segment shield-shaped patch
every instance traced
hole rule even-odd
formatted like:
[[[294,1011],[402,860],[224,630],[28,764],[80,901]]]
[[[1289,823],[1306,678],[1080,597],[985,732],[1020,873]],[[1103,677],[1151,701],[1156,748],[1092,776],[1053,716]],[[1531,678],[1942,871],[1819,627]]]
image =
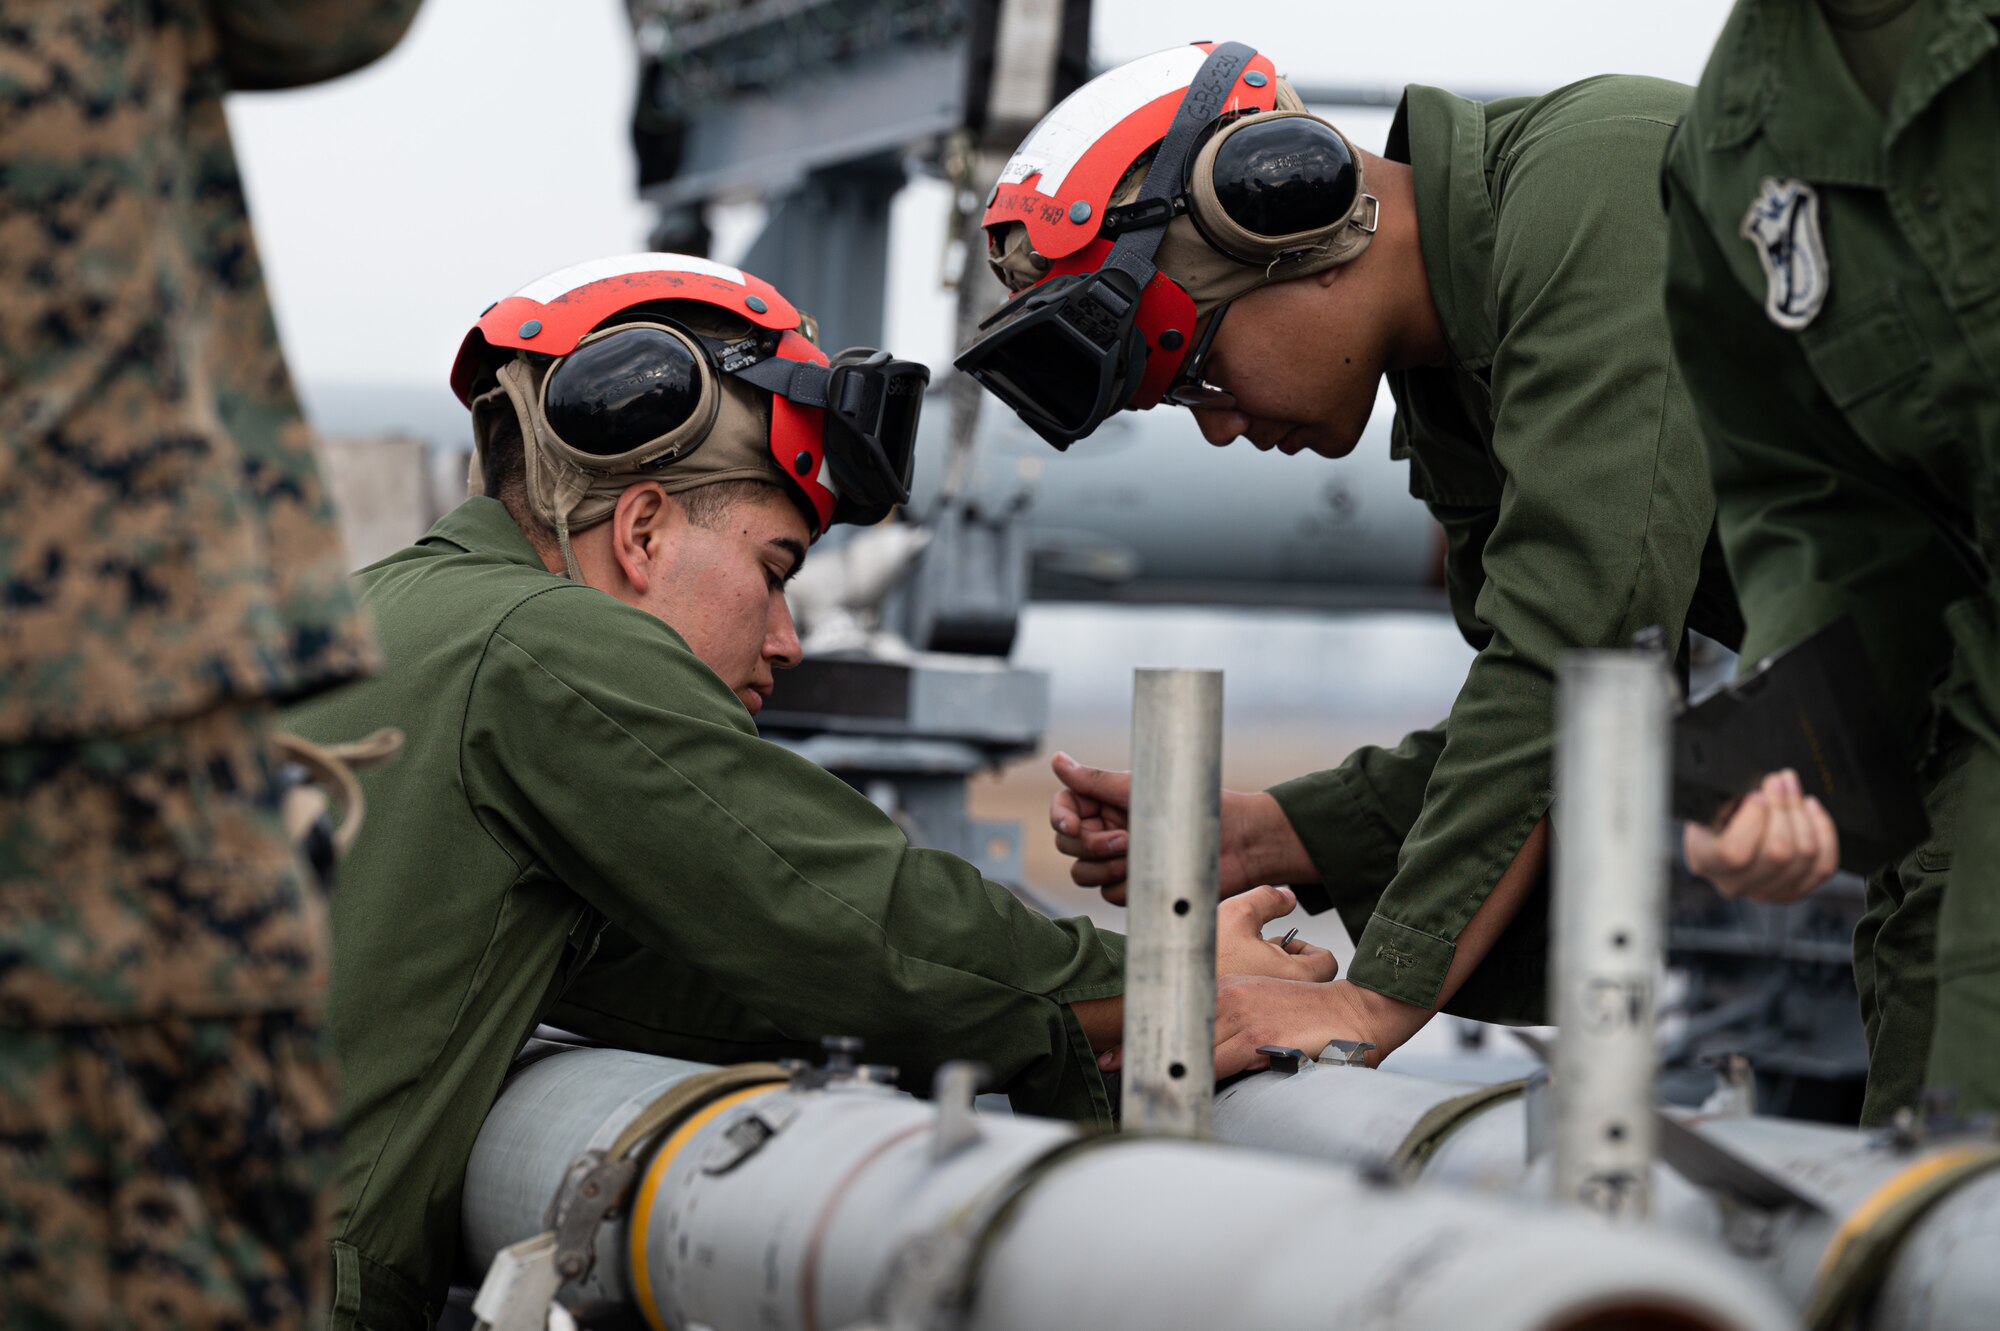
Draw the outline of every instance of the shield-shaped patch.
[[[1765,177],[1740,226],[1739,233],[1754,245],[1767,280],[1766,313],[1776,325],[1795,331],[1805,328],[1819,312],[1828,293],[1829,265],[1820,227],[1817,191],[1802,181]]]

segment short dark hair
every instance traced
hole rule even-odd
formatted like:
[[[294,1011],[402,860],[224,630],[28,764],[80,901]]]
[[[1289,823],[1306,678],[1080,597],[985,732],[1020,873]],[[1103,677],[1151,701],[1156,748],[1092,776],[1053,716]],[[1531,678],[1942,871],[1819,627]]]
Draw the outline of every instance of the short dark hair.
[[[527,492],[525,450],[518,417],[507,402],[502,409],[474,417],[485,422],[485,438],[478,440],[484,494],[500,501],[537,551],[553,556],[558,548],[556,532],[535,515]],[[711,531],[719,527],[737,504],[759,492],[779,488],[772,483],[751,478],[717,482],[670,494],[693,524]]]

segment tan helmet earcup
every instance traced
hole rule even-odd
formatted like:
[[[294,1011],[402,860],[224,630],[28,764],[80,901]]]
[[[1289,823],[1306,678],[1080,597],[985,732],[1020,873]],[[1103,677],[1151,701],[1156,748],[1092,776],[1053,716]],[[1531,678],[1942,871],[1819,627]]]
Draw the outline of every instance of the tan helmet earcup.
[[[1365,183],[1361,156],[1339,128],[1304,110],[1276,110],[1260,114],[1241,116],[1210,137],[1194,161],[1189,182],[1190,206],[1198,228],[1218,249],[1244,263],[1268,264],[1311,259],[1322,269],[1350,261],[1367,248],[1373,233],[1352,224],[1364,213]],[[1304,119],[1329,128],[1347,148],[1356,173],[1355,197],[1343,215],[1323,226],[1279,236],[1266,236],[1246,229],[1224,210],[1215,186],[1215,163],[1221,150],[1235,135],[1289,119]]]

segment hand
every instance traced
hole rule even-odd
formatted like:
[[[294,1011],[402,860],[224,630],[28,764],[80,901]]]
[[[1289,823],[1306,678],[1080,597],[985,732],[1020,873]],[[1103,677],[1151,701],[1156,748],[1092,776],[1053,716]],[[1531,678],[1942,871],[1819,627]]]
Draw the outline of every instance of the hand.
[[[1245,976],[1316,985],[1336,979],[1338,960],[1327,950],[1294,938],[1288,945],[1263,937],[1263,928],[1293,911],[1297,900],[1290,890],[1262,885],[1220,903],[1217,914],[1217,949],[1218,1005],[1221,990],[1232,982],[1232,978]],[[1106,1072],[1117,1070],[1122,1064],[1122,1047],[1105,1048],[1097,1057],[1098,1068]]]
[[[1218,987],[1215,1028],[1215,1075],[1217,1079],[1269,1066],[1268,1056],[1255,1052],[1264,1045],[1295,1047],[1314,1057],[1333,1039],[1354,1039],[1378,1046],[1366,1056],[1371,1067],[1409,1037],[1430,1015],[1425,1010],[1385,997],[1347,981],[1317,984],[1252,976],[1230,976]]]
[[[1056,753],[1051,766],[1064,787],[1051,799],[1050,820],[1058,850],[1076,861],[1069,871],[1079,887],[1099,889],[1110,904],[1125,905],[1129,828],[1130,774],[1082,766],[1065,753]],[[1316,883],[1317,874],[1289,821],[1270,794],[1222,791],[1219,895],[1229,897],[1264,882]]]
[[[1297,904],[1294,894],[1287,889],[1263,885],[1225,900],[1217,908],[1216,972],[1220,979],[1233,975],[1251,975],[1301,981],[1322,982],[1334,980],[1338,973],[1337,959],[1327,950],[1294,938],[1287,946],[1263,936],[1263,927],[1291,913]]]
[[[1789,769],[1767,776],[1759,788],[1743,799],[1720,832],[1691,822],[1684,827],[1684,851],[1689,870],[1713,883],[1727,897],[1778,903],[1796,901],[1824,883],[1839,864],[1838,830],[1817,799],[1803,794],[1797,773]]]

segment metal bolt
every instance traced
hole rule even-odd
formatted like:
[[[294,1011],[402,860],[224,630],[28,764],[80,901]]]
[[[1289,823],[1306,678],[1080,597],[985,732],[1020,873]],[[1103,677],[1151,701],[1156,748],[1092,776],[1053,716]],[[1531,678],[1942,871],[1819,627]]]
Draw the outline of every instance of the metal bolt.
[[[599,1195],[601,1189],[597,1180],[586,1181],[582,1186],[581,1191],[584,1196],[593,1198]]]
[[[1244,82],[1249,86],[1255,88],[1263,88],[1268,81],[1266,76],[1260,71],[1251,71],[1244,76]]]
[[[542,329],[541,321],[532,319],[523,323],[518,330],[518,336],[524,339],[533,339]]]
[[[827,1036],[822,1038],[821,1043],[825,1056],[823,1067],[829,1073],[850,1074],[854,1072],[857,1059],[863,1048],[863,1043],[858,1037],[844,1036]]]
[[[1169,329],[1161,333],[1159,337],[1159,345],[1164,349],[1169,351],[1178,350],[1184,343],[1184,336],[1179,330]]]
[[[570,1279],[577,1279],[583,1274],[584,1262],[581,1256],[573,1254],[564,1257],[559,1264],[559,1270],[561,1274]]]
[[[1074,223],[1081,224],[1087,222],[1092,215],[1091,205],[1086,201],[1080,200],[1071,205],[1068,215],[1070,220]]]
[[[760,297],[753,295],[746,297],[745,304],[752,311],[759,314],[766,313],[768,309],[767,303]]]
[[[796,456],[794,462],[794,469],[797,475],[803,477],[809,475],[812,469],[813,459],[811,452],[802,450]]]

